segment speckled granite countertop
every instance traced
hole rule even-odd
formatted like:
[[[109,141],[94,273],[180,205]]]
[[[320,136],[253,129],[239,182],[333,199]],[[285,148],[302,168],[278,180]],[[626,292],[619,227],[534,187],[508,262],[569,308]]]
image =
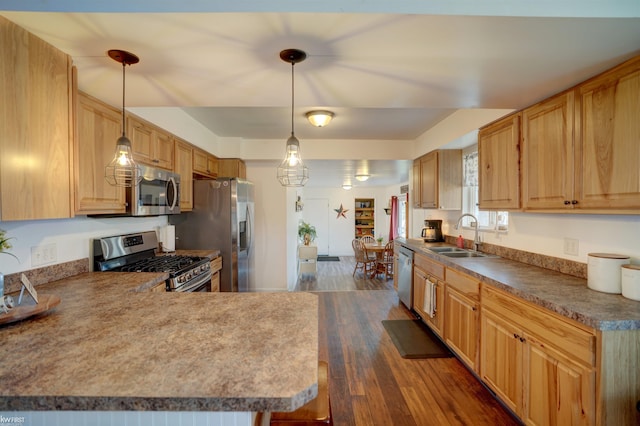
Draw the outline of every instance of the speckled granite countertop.
[[[414,239],[399,239],[400,243],[441,263],[469,274],[488,284],[576,321],[599,330],[633,330],[640,329],[640,302],[631,300],[619,295],[603,293],[587,288],[587,280],[569,275],[499,257],[475,258],[450,258],[428,250],[432,247],[446,245],[442,243],[427,243]]]
[[[142,292],[165,280],[167,274],[89,272],[37,287],[39,293],[60,295],[61,303],[50,312],[30,319],[0,327],[0,410],[156,410],[181,411],[292,411],[317,396],[318,325],[318,297],[308,293],[170,293]]]

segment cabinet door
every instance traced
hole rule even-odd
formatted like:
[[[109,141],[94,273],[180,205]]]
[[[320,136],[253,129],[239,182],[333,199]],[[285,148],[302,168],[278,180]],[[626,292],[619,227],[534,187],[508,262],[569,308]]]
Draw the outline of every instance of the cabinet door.
[[[243,179],[246,179],[246,167],[243,161],[239,159],[235,158],[225,158],[227,159],[220,158],[218,161],[218,176],[227,177],[235,177]]]
[[[6,19],[0,16],[0,76],[0,100],[3,104],[3,110],[0,114],[0,215],[1,221],[69,218],[73,216],[72,141],[72,94],[74,90],[71,57]]]
[[[192,161],[193,155],[193,149],[191,145],[181,140],[175,140],[175,154],[174,171],[180,175],[180,206],[181,212],[193,210],[193,165]]]
[[[574,195],[574,163],[573,158],[574,92],[570,91],[563,94],[556,96],[524,110],[522,118],[523,123],[522,156],[522,201],[524,209],[565,209],[574,207],[576,202]]]
[[[420,190],[421,208],[438,208],[438,151],[434,151],[420,158]]]
[[[136,117],[129,115],[127,117],[127,135],[131,142],[132,153],[135,161],[153,166],[153,134],[153,129],[137,119]]]
[[[523,334],[519,329],[504,321],[498,316],[483,308],[481,315],[480,374],[482,380],[495,391],[499,398],[514,412],[521,412],[523,388],[522,378],[523,374],[522,365],[523,353],[522,349],[523,343],[519,340]]]
[[[155,129],[153,134],[154,138],[153,142],[153,157],[152,161],[155,166],[169,170],[173,170],[174,152],[174,138],[171,134],[159,129]]]
[[[412,175],[412,196],[411,205],[415,208],[421,208],[421,180],[420,159],[413,160]]]
[[[194,173],[206,177],[213,178],[217,177],[218,168],[217,165],[217,159],[205,151],[198,149],[194,149],[193,154],[193,169]]]
[[[480,130],[478,136],[479,206],[480,210],[516,210],[520,208],[520,176],[519,172],[520,152],[520,124],[521,114],[517,113],[494,123]]]
[[[74,141],[75,157],[75,214],[95,214],[124,213],[126,209],[124,188],[109,185],[105,179],[105,166],[110,162],[114,155],[116,142],[122,133],[122,119],[119,111],[83,93],[79,93],[78,97],[76,118],[77,122],[77,133]]]
[[[427,320],[428,316],[425,310],[424,304],[424,300],[426,288],[426,281],[427,277],[425,272],[414,266],[413,275],[413,307],[418,313],[421,316],[423,320]]]
[[[476,301],[466,297],[447,286],[445,293],[445,339],[450,348],[456,352],[460,357],[471,369],[476,370],[477,362],[478,332],[479,326],[478,309],[478,305]]]
[[[637,213],[640,205],[640,57],[633,60],[578,87],[576,103],[577,119],[579,123],[577,127],[576,143],[581,148],[576,150],[576,196],[579,208],[598,209],[630,209]]]
[[[444,326],[445,314],[445,287],[443,283],[438,281],[434,277],[430,277],[436,286],[436,298],[435,305],[436,303],[434,318],[426,317],[433,331],[441,337],[445,336],[444,335],[443,331]]]
[[[595,371],[573,362],[549,346],[542,343],[529,336],[525,336],[525,357],[528,361],[526,368],[525,400],[523,418],[526,424],[537,425],[594,425],[595,399]]]

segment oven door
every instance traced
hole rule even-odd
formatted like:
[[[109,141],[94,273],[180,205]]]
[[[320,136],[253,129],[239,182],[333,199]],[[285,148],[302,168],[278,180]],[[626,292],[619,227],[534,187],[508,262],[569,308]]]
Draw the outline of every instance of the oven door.
[[[209,269],[207,272],[196,276],[195,278],[190,281],[179,287],[177,287],[172,291],[179,292],[211,292],[211,282],[212,274]]]

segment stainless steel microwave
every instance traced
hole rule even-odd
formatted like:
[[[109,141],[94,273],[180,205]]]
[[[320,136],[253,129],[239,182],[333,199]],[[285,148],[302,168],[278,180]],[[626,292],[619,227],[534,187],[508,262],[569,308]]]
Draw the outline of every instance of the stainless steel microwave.
[[[180,175],[166,170],[143,165],[139,165],[142,178],[138,184],[130,188],[127,188],[127,214],[133,216],[150,216],[180,214]]]

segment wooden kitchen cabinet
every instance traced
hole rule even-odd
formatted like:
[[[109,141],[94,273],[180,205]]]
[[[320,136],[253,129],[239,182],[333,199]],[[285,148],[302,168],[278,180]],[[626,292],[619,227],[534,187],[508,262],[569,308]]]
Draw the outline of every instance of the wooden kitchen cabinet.
[[[194,148],[193,153],[193,172],[201,177],[208,178],[216,178],[218,175],[218,158],[199,148]]]
[[[414,208],[421,208],[421,188],[420,163],[420,159],[416,159],[413,161],[412,172],[412,191],[411,195],[413,199],[409,201]]]
[[[135,160],[144,164],[169,170],[173,170],[174,150],[174,142],[173,135],[158,127],[130,113],[127,117],[127,133],[132,145],[132,152]]]
[[[524,210],[535,209],[553,209],[570,208],[577,203],[574,196],[574,163],[573,150],[574,136],[573,132],[574,122],[574,91],[568,91],[527,108],[522,113],[522,201]]]
[[[416,265],[414,265],[413,280],[413,294],[414,308],[418,313],[424,322],[439,336],[443,338],[444,310],[444,284],[433,276],[427,273]],[[429,290],[429,281],[435,288],[435,299],[431,302],[435,306],[431,317],[428,305],[430,297],[425,297]]]
[[[77,96],[76,109],[76,135],[74,139],[75,165],[75,214],[81,215],[104,214],[117,214],[126,212],[125,189],[121,187],[112,186],[105,180],[105,167],[112,159],[114,155],[116,142],[122,134],[122,117],[120,111],[80,91]]]
[[[0,17],[0,73],[3,77],[0,82],[0,98],[5,106],[0,118],[0,221],[69,218],[73,216],[73,157],[72,153],[73,135],[73,100],[75,84],[71,57],[3,17]]]
[[[474,371],[478,370],[480,326],[479,309],[479,281],[454,269],[446,268],[446,273],[444,335],[445,341],[451,349],[455,351],[463,362]]]
[[[222,257],[218,256],[212,260],[210,264],[211,266],[212,277],[211,280],[211,292],[220,292],[220,275],[222,267]]]
[[[460,210],[462,205],[462,150],[437,150],[420,157],[419,162],[420,171],[419,169],[420,207],[427,209]]]
[[[494,122],[480,129],[478,135],[478,162],[479,180],[478,201],[480,210],[520,210],[520,145],[521,113],[515,113]]]
[[[578,86],[576,90],[576,126],[575,177],[576,185],[575,198],[578,202],[577,207],[581,209],[601,209],[605,212],[613,209],[622,212],[639,213],[640,207],[640,56]]]
[[[527,424],[538,425],[584,425],[595,424],[596,371],[595,336],[593,330],[573,323],[493,288],[483,286],[482,294],[480,375],[483,381],[496,392],[497,396]]]
[[[522,206],[524,210],[584,213],[627,213],[638,214],[640,207],[640,146],[637,142],[640,138],[640,122],[637,118],[640,113],[640,56],[572,88],[522,111]]]
[[[189,211],[193,210],[193,146],[185,141],[175,138],[174,165],[174,172],[180,175],[180,208],[181,212]]]
[[[234,177],[244,179],[246,179],[246,167],[245,163],[241,159],[235,158],[218,158],[218,177]]]

